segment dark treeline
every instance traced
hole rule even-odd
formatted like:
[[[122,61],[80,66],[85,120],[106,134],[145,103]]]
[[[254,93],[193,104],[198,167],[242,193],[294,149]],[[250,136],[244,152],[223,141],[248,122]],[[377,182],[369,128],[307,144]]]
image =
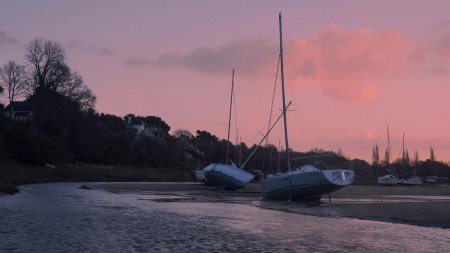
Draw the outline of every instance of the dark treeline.
[[[35,166],[82,163],[106,165],[148,167],[163,169],[195,170],[213,162],[225,162],[228,142],[204,130],[198,130],[194,133],[181,129],[177,130],[170,134],[171,127],[162,119],[156,116],[141,116],[130,114],[123,117],[95,112],[96,97],[84,83],[82,77],[76,72],[72,71],[65,61],[64,49],[57,43],[35,38],[26,49],[26,64],[21,65],[12,60],[0,68],[0,94],[8,98],[9,102],[24,101],[32,106],[32,117],[22,120],[12,119],[12,109],[0,104],[0,164],[17,163]],[[356,159],[351,161],[338,152],[314,150],[304,153],[290,151],[294,166],[310,163],[315,163],[320,169],[332,164],[347,164],[355,169],[358,178],[372,178],[386,173],[385,167],[377,162],[371,165],[364,161]],[[272,144],[260,148],[246,165],[245,169],[278,172],[282,172],[286,167],[285,152],[279,150]],[[411,165],[415,166],[417,175],[424,176],[432,175],[441,176],[449,176],[450,171],[447,164],[431,160],[403,164],[403,174],[411,173]],[[237,146],[230,143],[229,158],[236,164],[242,164],[256,146],[249,147],[243,143]]]

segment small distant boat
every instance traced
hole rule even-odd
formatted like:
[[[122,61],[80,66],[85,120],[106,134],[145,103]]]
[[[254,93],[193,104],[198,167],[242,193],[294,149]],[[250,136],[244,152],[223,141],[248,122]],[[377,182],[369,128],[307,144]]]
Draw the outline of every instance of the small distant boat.
[[[282,17],[280,12],[279,17],[280,41],[280,58],[283,106],[284,128],[286,152],[286,156],[288,167],[287,172],[274,175],[270,175],[265,179],[261,181],[260,185],[263,199],[282,200],[297,200],[320,199],[321,195],[330,193],[352,183],[354,176],[354,170],[321,170],[311,165],[308,165],[293,169],[290,168],[290,163],[288,139],[287,131],[286,114],[287,109],[291,103],[286,106],[285,99],[283,62],[282,37]]]
[[[398,177],[392,174],[393,169],[390,169],[390,159],[391,153],[390,146],[389,129],[387,125],[387,131],[388,147],[388,151],[387,149],[388,155],[388,160],[387,162],[389,174],[382,176],[378,178],[378,184],[382,185],[389,186],[397,185],[399,182]]]
[[[422,179],[421,178],[416,176],[411,176],[413,177],[410,177],[406,179],[402,179],[400,180],[400,184],[405,185],[411,185],[409,186],[416,185],[422,185],[423,183]]]
[[[421,178],[416,176],[415,169],[415,164],[414,167],[414,172],[413,176],[406,179],[402,179],[400,180],[400,184],[405,185],[410,185],[408,186],[417,185],[423,185],[423,182]]]
[[[381,185],[386,185],[388,186],[393,185],[397,185],[398,183],[398,179],[395,175],[389,174],[378,178],[378,183]]]
[[[431,184],[437,184],[438,182],[438,177],[436,176],[429,176],[425,178],[425,182]]]

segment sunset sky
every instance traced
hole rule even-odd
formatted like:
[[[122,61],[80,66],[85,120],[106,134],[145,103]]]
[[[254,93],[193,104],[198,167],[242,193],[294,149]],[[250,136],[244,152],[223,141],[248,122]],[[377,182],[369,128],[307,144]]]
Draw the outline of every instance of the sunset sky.
[[[248,145],[258,142],[267,127],[279,51],[278,12],[283,12],[286,86],[287,99],[293,101],[292,111],[288,113],[290,144],[294,150],[306,151],[316,147],[336,151],[340,148],[346,156],[371,161],[372,146],[378,144],[382,152],[387,146],[386,126],[389,125],[393,159],[401,155],[402,132],[405,132],[405,145],[411,156],[418,149],[420,159],[428,159],[430,146],[434,148],[437,160],[450,161],[450,1],[382,1],[330,1],[209,1],[205,0],[197,1],[71,1],[51,0],[24,1],[1,1],[0,16],[0,66],[11,60],[25,64],[25,49],[29,42],[36,37],[59,42],[66,51],[68,65],[80,74],[97,97],[96,111],[123,116],[129,113],[159,116],[171,126],[172,131],[182,128],[190,131],[205,130],[226,139],[232,67],[236,72],[235,80],[238,134]],[[274,110],[278,115],[281,108],[280,83],[278,83]],[[269,141],[277,146],[281,136],[281,128],[276,128]],[[233,129],[232,142],[236,138]]]

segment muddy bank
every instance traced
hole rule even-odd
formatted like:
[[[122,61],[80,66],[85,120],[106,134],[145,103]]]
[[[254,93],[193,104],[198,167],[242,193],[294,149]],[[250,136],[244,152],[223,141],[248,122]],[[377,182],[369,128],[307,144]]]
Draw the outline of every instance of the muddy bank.
[[[450,228],[450,217],[447,212],[450,208],[450,185],[408,187],[404,186],[391,187],[373,186],[364,186],[352,185],[331,194],[331,202],[325,194],[320,202],[271,201],[261,200],[259,187],[259,183],[251,183],[244,188],[236,191],[219,191],[214,187],[209,187],[195,183],[109,183],[105,184],[99,183],[88,184],[89,188],[105,190],[117,193],[127,193],[131,192],[149,195],[171,195],[171,198],[156,198],[155,201],[184,201],[238,203],[248,204],[264,208],[308,215],[330,217],[344,217],[353,218],[428,226]]]
[[[13,194],[17,192],[17,186],[24,184],[52,182],[77,181],[94,181],[98,182],[129,181],[187,181],[195,179],[191,171],[179,169],[140,167],[134,167],[114,166],[90,164],[71,164],[55,165],[33,166],[11,163],[9,164],[0,164],[0,192],[9,194]]]
[[[320,204],[303,204],[294,202],[276,203],[272,201],[265,201],[261,202],[261,207],[280,210],[297,213],[310,215],[332,217],[343,217],[399,223],[446,228],[450,228],[450,216],[448,216],[448,210],[450,210],[450,186],[446,185],[442,186],[423,186],[415,187],[401,186],[393,187],[371,186],[350,186],[340,190],[331,195],[331,201],[328,200],[328,196],[323,196]]]

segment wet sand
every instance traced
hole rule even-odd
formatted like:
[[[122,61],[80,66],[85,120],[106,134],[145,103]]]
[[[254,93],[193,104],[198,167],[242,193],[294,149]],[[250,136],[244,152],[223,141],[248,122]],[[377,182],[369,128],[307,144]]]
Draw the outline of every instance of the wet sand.
[[[450,185],[424,186],[398,186],[392,187],[351,185],[331,194],[331,202],[326,194],[320,202],[274,201],[261,200],[259,187],[259,183],[252,183],[243,188],[236,191],[220,191],[215,188],[202,185],[198,183],[180,183],[168,182],[166,183],[93,183],[86,186],[89,188],[110,191],[116,193],[142,193],[143,195],[154,196],[153,201],[176,202],[174,201],[207,202],[242,203],[264,208],[308,215],[330,217],[343,217],[392,222],[437,227],[450,228],[450,217],[447,213],[450,209]]]

